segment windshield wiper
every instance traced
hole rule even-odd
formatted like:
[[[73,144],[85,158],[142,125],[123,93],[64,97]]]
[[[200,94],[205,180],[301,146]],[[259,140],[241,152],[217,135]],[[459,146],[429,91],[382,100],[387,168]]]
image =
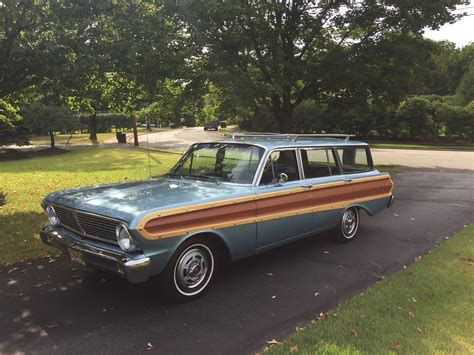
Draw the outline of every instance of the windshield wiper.
[[[170,173],[165,174],[166,177],[176,177],[182,179],[180,180],[184,180],[184,177],[182,175],[178,174]]]
[[[218,184],[221,182],[215,177],[210,176],[202,174],[187,174],[182,177],[186,178],[187,177],[199,179],[203,179],[208,181],[212,181]]]

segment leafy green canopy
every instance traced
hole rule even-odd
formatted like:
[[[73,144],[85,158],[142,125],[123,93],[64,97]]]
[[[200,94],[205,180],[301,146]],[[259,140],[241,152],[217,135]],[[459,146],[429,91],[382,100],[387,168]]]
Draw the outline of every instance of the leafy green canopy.
[[[202,56],[207,58],[209,77],[230,96],[250,107],[264,106],[271,111],[281,131],[293,130],[293,112],[304,100],[328,101],[336,97],[379,97],[395,86],[389,81],[382,84],[375,82],[379,71],[383,76],[397,73],[398,64],[406,60],[402,51],[414,49],[425,27],[435,28],[456,18],[451,12],[461,0],[433,0],[349,1],[327,0],[316,1],[300,0],[260,1],[256,0],[239,1],[233,0],[219,2],[191,0],[178,7],[178,12],[188,25],[187,32],[202,47]],[[390,49],[391,43],[396,43],[402,55]],[[396,86],[411,84],[398,82],[394,75]],[[387,47],[387,38],[392,40]],[[408,57],[416,62],[416,57]]]

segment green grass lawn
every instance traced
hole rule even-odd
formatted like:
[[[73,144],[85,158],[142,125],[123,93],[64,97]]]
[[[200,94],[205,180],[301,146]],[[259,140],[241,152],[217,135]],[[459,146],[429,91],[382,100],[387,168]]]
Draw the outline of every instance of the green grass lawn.
[[[69,143],[69,145],[76,145],[93,144],[89,138],[89,133],[80,134],[82,133],[77,133],[72,135],[66,134],[59,134],[55,135],[55,144],[66,144],[71,136]],[[35,136],[30,139],[30,143],[33,145],[40,145],[38,144],[46,145],[50,144],[50,136]],[[115,131],[110,133],[97,133],[98,143],[103,144],[105,140],[116,137]]]
[[[47,223],[47,219],[40,206],[40,200],[49,193],[60,189],[105,183],[148,178],[148,157],[146,153],[124,149],[96,148],[77,148],[69,153],[60,155],[19,160],[15,161],[0,162],[0,187],[7,195],[7,204],[0,208],[0,251],[0,263],[12,263],[25,258],[32,258],[40,256],[45,253],[54,253],[54,249],[44,246],[39,239],[39,229]],[[159,175],[165,173],[178,160],[179,156],[151,154],[152,175]]]
[[[474,223],[446,241],[430,254],[371,288],[363,294],[355,297],[322,317],[287,339],[282,344],[272,345],[268,352],[272,354],[282,354],[292,352],[323,354],[348,354],[367,353],[382,354],[394,352],[417,354],[450,353],[474,354]]]

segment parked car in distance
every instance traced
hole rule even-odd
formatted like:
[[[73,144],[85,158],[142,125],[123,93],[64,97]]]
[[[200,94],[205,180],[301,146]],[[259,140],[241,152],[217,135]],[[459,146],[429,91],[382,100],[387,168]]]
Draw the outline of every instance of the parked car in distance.
[[[133,283],[146,281],[151,276],[161,274],[163,290],[169,295],[184,300],[200,296],[208,289],[217,271],[224,261],[240,259],[323,231],[332,230],[336,241],[349,242],[357,237],[361,210],[372,216],[390,206],[393,200],[393,184],[389,174],[379,172],[374,168],[369,147],[366,143],[349,140],[349,136],[331,135],[309,135],[245,134],[223,140],[193,144],[167,175],[162,178],[72,189],[54,192],[41,201],[51,223],[40,231],[42,242],[59,248],[73,260],[89,267],[102,269],[123,277]]]
[[[218,121],[209,121],[204,124],[204,129],[205,131],[209,130],[213,130],[217,131],[218,129]]]

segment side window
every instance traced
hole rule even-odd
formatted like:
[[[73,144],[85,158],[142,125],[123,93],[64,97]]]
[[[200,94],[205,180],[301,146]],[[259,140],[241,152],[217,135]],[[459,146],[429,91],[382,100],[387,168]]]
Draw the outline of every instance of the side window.
[[[340,174],[332,149],[302,149],[301,154],[305,178],[312,178],[323,177]]]
[[[281,173],[285,173],[288,177],[288,181],[295,181],[300,179],[300,175],[298,169],[296,154],[296,150],[283,150],[281,151],[277,151],[272,153],[266,162],[260,183],[260,185],[270,184],[278,181],[278,177]]]
[[[341,148],[337,149],[338,155],[341,162],[344,173],[352,173],[363,172],[373,170],[368,158],[368,153],[366,148],[360,148],[348,147],[346,148]]]

